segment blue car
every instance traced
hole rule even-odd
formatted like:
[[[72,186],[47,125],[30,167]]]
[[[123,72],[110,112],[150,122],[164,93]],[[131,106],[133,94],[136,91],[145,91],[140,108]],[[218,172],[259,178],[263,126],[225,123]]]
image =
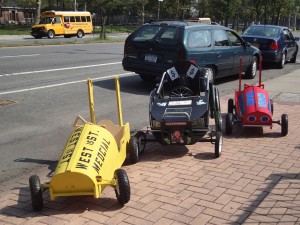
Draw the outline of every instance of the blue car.
[[[275,63],[278,69],[282,69],[287,61],[295,64],[299,46],[297,45],[297,41],[299,41],[299,37],[295,38],[292,33],[287,27],[271,25],[251,25],[242,33],[241,37],[246,41],[250,43],[254,46],[260,49],[262,57],[264,63]]]

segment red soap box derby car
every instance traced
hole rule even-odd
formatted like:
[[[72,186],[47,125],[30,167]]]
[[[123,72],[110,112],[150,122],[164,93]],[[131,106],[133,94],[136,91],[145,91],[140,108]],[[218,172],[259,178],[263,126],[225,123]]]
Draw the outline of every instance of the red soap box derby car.
[[[282,136],[286,136],[288,132],[288,115],[283,113],[280,120],[274,122],[272,118],[273,114],[273,101],[269,97],[268,92],[264,88],[264,84],[261,83],[261,67],[262,61],[260,58],[259,86],[255,86],[244,84],[244,90],[241,90],[241,72],[240,70],[239,83],[239,90],[235,91],[235,106],[233,98],[228,100],[228,113],[226,116],[226,134],[231,134],[233,129],[233,124],[237,122],[241,122],[243,127],[255,127],[270,126],[271,130],[273,123],[281,124],[281,132]],[[242,62],[242,59],[239,60]]]

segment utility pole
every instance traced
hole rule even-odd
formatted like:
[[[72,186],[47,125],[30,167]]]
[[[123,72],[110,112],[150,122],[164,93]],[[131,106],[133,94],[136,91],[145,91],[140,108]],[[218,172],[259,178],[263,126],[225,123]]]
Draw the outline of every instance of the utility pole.
[[[36,11],[35,22],[34,20],[35,24],[39,23],[40,19],[41,9],[41,0],[36,0]]]
[[[74,0],[74,11],[77,11],[77,5],[76,0]]]
[[[158,12],[157,21],[159,21],[160,7],[160,2],[163,2],[163,0],[158,0]]]

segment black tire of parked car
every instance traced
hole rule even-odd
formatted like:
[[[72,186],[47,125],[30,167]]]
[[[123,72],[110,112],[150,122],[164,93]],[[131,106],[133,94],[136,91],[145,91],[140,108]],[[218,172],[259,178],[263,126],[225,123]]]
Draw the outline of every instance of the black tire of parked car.
[[[280,60],[277,64],[277,68],[279,69],[283,69],[286,61],[286,53],[283,53]]]
[[[249,66],[246,72],[245,73],[245,78],[247,79],[251,79],[255,78],[257,72],[258,66],[256,65],[258,65],[257,61],[258,61],[256,56],[253,56],[252,62]]]
[[[293,55],[293,56],[290,61],[291,63],[295,63],[296,61],[297,56],[298,52],[298,48]]]

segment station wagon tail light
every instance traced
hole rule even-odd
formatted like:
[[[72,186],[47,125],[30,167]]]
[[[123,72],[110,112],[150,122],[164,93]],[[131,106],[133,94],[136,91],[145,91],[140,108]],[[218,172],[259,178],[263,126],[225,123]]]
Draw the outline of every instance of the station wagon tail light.
[[[180,47],[180,49],[178,59],[180,61],[184,61],[186,58],[186,54],[184,49],[182,48],[184,47]]]
[[[274,41],[270,44],[270,49],[273,50],[278,50],[279,48],[278,46],[278,42]]]

